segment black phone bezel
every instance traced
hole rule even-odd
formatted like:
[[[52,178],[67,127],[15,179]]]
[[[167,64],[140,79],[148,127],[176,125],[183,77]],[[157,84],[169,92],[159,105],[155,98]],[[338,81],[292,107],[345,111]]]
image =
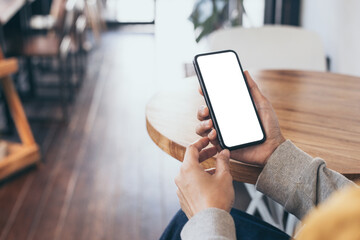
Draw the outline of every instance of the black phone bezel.
[[[263,143],[266,139],[266,136],[261,119],[260,118],[255,104],[252,96],[250,90],[247,80],[245,76],[238,56],[236,52],[232,50],[221,50],[223,51],[218,51],[199,54],[195,55],[193,62],[193,63],[197,77],[205,99],[205,101],[209,109],[210,116],[213,122],[214,127],[217,133],[217,135],[220,145],[223,149],[233,150],[246,147]],[[227,52],[231,52],[235,55],[246,85],[257,117],[259,123],[263,134],[263,138],[260,140],[243,144],[238,145],[230,147],[225,145],[223,138],[216,119],[215,114],[212,107],[210,99],[208,94],[198,65],[197,58],[204,56],[225,53]]]

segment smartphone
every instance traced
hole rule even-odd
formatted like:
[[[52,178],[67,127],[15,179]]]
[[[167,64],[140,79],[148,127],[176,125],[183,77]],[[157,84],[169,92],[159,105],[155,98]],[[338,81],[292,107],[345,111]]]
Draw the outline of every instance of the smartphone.
[[[232,150],[245,147],[252,145],[259,144],[265,141],[266,137],[264,130],[253,100],[238,57],[235,51],[228,50],[195,55],[193,63],[207,105],[209,109],[210,114],[214,127],[217,132],[219,143],[222,148]]]

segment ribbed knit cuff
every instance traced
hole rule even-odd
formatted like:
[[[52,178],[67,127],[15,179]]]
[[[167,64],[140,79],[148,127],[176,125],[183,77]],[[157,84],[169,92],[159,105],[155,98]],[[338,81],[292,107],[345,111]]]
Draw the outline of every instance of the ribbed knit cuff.
[[[227,212],[223,210],[216,208],[208,208],[198,213],[189,220],[184,227],[181,233],[181,237],[183,240],[213,239],[236,239],[236,234],[234,221],[231,215]]]

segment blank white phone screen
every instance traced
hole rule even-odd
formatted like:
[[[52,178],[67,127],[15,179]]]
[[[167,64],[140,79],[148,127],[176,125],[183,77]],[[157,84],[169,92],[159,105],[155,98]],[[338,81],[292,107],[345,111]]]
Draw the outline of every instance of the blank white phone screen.
[[[203,79],[208,96],[224,143],[227,147],[231,147],[262,140],[264,136],[252,102],[236,56],[233,52],[220,53],[200,56],[197,57],[198,66]]]

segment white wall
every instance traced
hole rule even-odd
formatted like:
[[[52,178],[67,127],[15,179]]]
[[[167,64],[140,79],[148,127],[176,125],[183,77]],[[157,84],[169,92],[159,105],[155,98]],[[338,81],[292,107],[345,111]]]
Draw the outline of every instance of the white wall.
[[[360,76],[360,0],[302,0],[302,12],[301,21],[304,28],[317,32],[322,38],[324,45],[326,54],[331,57],[331,67],[333,72],[337,72],[347,74]]]
[[[244,13],[243,18],[243,26],[246,27],[259,27],[263,26],[264,18],[264,16],[265,0],[244,0],[243,4],[247,14],[245,15]]]

